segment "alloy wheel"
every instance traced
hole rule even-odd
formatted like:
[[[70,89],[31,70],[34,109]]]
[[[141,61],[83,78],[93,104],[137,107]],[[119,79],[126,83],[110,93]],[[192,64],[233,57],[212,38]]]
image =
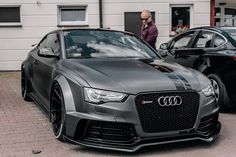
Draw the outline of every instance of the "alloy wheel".
[[[62,92],[58,83],[57,82],[54,86],[52,93],[51,102],[51,118],[53,131],[56,138],[60,138],[62,132],[63,126],[63,104],[63,97]]]
[[[220,91],[218,83],[213,79],[211,79],[213,88],[214,88],[216,101],[217,103],[219,101]]]

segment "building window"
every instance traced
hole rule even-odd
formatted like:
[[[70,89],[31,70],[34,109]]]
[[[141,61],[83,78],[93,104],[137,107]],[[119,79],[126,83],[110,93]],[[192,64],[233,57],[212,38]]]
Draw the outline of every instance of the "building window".
[[[0,26],[21,26],[20,10],[20,6],[0,6]]]
[[[224,6],[220,6],[219,8],[215,8],[215,26],[236,26],[236,9],[234,8],[227,8]]]
[[[175,35],[180,33],[190,28],[191,22],[191,5],[171,5],[170,10],[171,8],[171,16],[170,20],[171,20],[170,36],[175,36]]]
[[[220,26],[221,24],[221,8],[215,8],[215,26]]]
[[[59,10],[58,23],[59,26],[87,26],[88,24],[87,10],[87,6],[59,6]]]
[[[236,9],[232,8],[225,8],[225,15],[224,22],[224,26],[236,26]]]

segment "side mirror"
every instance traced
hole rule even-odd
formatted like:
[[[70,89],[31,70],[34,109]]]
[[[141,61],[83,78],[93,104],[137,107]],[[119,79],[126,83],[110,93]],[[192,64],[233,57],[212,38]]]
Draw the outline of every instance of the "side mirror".
[[[32,44],[31,47],[33,47],[37,45],[36,43],[34,44]]]
[[[167,50],[168,46],[168,44],[167,43],[163,43],[160,45],[160,49],[165,50]]]
[[[165,57],[168,56],[167,51],[165,50],[160,50],[159,53],[161,56],[161,57]]]
[[[55,54],[51,48],[43,48],[38,51],[38,55],[42,57],[59,57],[59,54]]]

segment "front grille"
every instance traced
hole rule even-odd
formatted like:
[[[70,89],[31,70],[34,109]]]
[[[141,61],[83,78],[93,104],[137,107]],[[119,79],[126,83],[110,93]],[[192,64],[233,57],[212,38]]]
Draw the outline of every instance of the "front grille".
[[[200,123],[197,130],[199,133],[205,136],[207,136],[211,134],[214,130],[217,124],[218,120],[218,113],[216,114],[205,117],[200,120]]]
[[[112,143],[129,144],[133,143],[136,139],[136,136],[134,127],[132,124],[124,123],[113,122],[95,121],[88,121],[87,125],[87,129],[85,130],[85,134],[84,139],[88,141],[90,141],[102,143]]]
[[[183,130],[192,128],[194,125],[197,117],[199,105],[199,97],[198,93],[194,92],[170,92],[166,93],[153,93],[141,94],[137,95],[135,100],[136,106],[138,112],[142,127],[144,132],[149,133],[154,133],[172,131]],[[182,99],[182,103],[181,105],[169,106],[161,106],[158,102],[158,98],[162,96],[180,96]],[[144,104],[143,101],[149,102],[153,102]]]

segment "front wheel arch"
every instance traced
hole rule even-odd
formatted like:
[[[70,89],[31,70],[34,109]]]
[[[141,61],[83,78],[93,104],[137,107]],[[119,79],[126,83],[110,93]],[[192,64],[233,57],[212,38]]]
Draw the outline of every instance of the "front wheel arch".
[[[28,77],[27,72],[27,70],[23,64],[22,63],[21,70],[21,94],[24,100],[26,101],[30,101],[32,100],[29,95],[30,87],[29,82],[27,78]]]
[[[51,123],[52,121],[52,108],[53,110],[52,103],[52,94],[53,88],[56,83],[60,85],[61,89],[64,94],[63,93],[64,104],[64,108],[66,117],[71,112],[75,112],[75,104],[72,93],[68,80],[62,75],[57,75],[52,83],[50,95],[50,106],[49,115]],[[65,119],[65,127],[64,136],[67,136],[68,132],[66,131],[68,127],[66,124],[67,119]],[[60,139],[58,138],[56,139],[59,139],[61,141],[65,141],[65,139],[64,137]],[[71,130],[71,127],[70,128]]]
[[[51,95],[53,87],[54,84],[57,83],[59,84],[62,90],[62,91],[66,91],[66,95],[62,95],[64,96],[65,105],[65,109],[66,113],[70,112],[74,112],[76,111],[75,106],[75,105],[72,92],[69,84],[66,78],[62,75],[58,75],[58,77],[57,75],[52,83],[50,95],[50,102],[51,100]],[[51,112],[51,102],[50,104],[50,114]]]

